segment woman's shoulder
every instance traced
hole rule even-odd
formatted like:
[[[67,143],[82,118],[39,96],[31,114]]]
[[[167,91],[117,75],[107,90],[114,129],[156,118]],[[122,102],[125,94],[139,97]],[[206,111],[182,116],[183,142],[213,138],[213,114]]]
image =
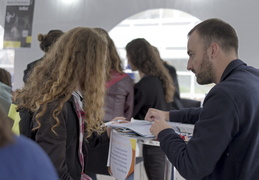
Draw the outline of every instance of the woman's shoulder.
[[[134,82],[132,78],[127,74],[125,73],[124,77],[119,81],[119,83],[130,84],[134,84]]]
[[[141,78],[137,84],[139,85],[143,85],[141,86],[146,85],[152,84],[150,85],[154,84],[153,85],[161,84],[161,80],[156,76],[145,75],[143,78]]]

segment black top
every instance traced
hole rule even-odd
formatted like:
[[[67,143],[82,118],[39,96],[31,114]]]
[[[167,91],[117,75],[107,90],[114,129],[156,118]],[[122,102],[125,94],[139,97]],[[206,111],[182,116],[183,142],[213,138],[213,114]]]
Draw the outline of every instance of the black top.
[[[163,89],[161,80],[157,77],[153,76],[145,76],[135,85],[134,90],[134,106],[133,115],[134,119],[138,119],[143,120],[149,108],[154,108],[167,111],[170,110],[170,103],[166,103]]]
[[[40,58],[40,59],[34,61],[28,64],[26,70],[25,68],[24,73],[23,80],[25,84],[26,82],[28,79],[28,78],[36,64],[44,58]]]

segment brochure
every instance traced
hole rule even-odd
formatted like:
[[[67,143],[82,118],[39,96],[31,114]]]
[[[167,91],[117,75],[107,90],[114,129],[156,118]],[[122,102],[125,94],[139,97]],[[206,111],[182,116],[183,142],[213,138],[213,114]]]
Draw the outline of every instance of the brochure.
[[[113,130],[111,133],[110,140],[109,154],[107,162],[107,166],[109,167],[113,177],[117,179],[124,179],[124,180],[128,179],[132,179],[134,176],[134,170],[136,155],[136,149],[137,139],[129,137],[130,136],[125,136]]]

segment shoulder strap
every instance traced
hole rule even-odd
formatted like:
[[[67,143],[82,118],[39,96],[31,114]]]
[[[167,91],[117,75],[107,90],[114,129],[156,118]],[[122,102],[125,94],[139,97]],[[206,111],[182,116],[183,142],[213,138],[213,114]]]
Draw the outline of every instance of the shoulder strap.
[[[106,83],[106,89],[108,89],[113,85],[125,77],[129,76],[125,73],[121,73],[123,74],[116,72],[118,71],[111,71],[111,80]]]

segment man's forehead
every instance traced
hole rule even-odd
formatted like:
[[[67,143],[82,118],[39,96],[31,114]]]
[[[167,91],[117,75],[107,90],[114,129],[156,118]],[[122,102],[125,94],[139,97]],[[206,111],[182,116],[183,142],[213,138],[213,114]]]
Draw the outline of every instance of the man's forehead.
[[[187,53],[190,53],[204,48],[204,43],[199,34],[195,31],[189,36],[187,44]]]
[[[190,35],[188,39],[189,41],[193,41],[193,40],[197,41],[200,40],[200,36],[197,31],[195,31],[191,34]]]
[[[187,46],[189,45],[196,46],[200,46],[198,45],[203,46],[204,43],[200,35],[195,31],[189,36],[187,44]]]

